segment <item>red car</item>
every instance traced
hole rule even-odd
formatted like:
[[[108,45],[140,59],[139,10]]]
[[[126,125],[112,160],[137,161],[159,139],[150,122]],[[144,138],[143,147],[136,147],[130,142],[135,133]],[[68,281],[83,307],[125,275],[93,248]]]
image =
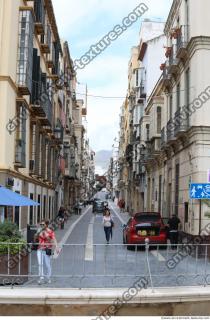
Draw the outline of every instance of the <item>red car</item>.
[[[129,219],[128,224],[124,225],[123,232],[123,243],[128,245],[141,244],[145,244],[145,239],[148,238],[150,244],[162,244],[167,245],[167,233],[166,228],[161,217],[160,213],[154,212],[141,212],[135,214],[135,216]],[[130,246],[127,247],[130,248]]]

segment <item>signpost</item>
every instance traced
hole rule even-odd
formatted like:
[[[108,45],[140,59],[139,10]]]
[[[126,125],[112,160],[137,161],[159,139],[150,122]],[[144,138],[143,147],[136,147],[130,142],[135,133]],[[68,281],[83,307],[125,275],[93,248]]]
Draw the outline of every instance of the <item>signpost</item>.
[[[210,183],[191,183],[190,186],[190,198],[193,199],[210,199]]]
[[[199,236],[201,232],[201,199],[210,199],[210,183],[191,183],[190,186],[190,199],[198,199],[199,201]]]

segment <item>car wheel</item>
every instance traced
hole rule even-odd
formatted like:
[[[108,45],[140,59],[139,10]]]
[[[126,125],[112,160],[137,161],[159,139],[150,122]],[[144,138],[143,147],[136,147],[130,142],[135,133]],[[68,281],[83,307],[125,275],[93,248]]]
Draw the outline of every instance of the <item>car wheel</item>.
[[[129,245],[128,243],[128,239],[126,237],[127,250],[133,250],[135,247],[133,245]]]

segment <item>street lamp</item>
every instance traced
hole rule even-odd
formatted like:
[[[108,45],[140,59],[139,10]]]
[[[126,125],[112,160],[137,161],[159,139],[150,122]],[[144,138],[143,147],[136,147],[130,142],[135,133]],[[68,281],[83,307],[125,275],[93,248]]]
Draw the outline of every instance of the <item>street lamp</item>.
[[[54,130],[54,132],[56,139],[61,140],[62,138],[62,129],[60,127],[56,127]]]

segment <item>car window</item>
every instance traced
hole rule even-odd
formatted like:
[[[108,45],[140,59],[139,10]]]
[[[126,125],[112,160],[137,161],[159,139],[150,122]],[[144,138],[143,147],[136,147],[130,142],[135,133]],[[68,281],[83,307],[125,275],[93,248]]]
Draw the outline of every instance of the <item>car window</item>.
[[[142,222],[140,221],[144,222],[148,222],[146,221],[151,222],[158,222],[160,221],[160,217],[157,215],[138,215],[140,216],[136,216],[135,219],[137,222]]]

